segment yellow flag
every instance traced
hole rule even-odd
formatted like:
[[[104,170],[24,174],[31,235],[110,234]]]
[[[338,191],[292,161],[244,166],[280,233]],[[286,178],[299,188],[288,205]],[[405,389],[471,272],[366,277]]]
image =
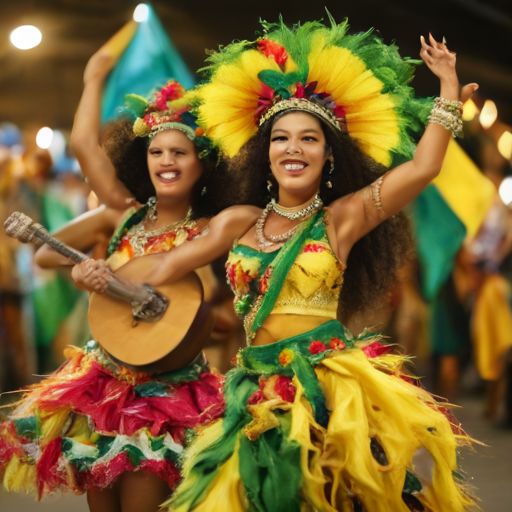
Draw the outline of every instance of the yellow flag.
[[[121,56],[133,38],[137,30],[139,24],[132,20],[127,23],[103,45],[101,49],[110,55],[116,60]]]
[[[482,174],[474,163],[454,140],[450,140],[448,148],[440,175],[433,182],[450,207],[463,223],[466,228],[469,237],[474,237],[481,225],[497,193],[496,189],[492,182]]]

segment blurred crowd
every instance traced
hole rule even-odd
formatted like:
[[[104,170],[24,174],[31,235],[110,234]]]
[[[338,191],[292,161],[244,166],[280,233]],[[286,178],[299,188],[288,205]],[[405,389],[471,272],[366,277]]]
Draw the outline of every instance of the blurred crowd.
[[[504,179],[512,173],[511,161],[501,154],[492,132],[483,128],[476,116],[465,123],[465,138],[459,143],[480,171],[495,187],[494,198],[475,234],[466,235],[457,250],[450,267],[434,296],[426,296],[422,284],[425,272],[417,255],[418,231],[414,232],[411,249],[397,285],[383,298],[381,308],[349,320],[348,325],[355,332],[368,325],[384,331],[391,341],[411,356],[411,372],[425,377],[422,381],[431,391],[452,401],[460,392],[479,394],[482,398],[482,413],[494,424],[512,429],[512,210],[497,192]],[[81,346],[90,339],[87,322],[88,295],[75,289],[67,270],[42,270],[32,263],[33,247],[9,238],[0,229],[0,392],[13,391],[54,370],[63,360],[62,350],[69,344]],[[21,132],[15,125],[0,123],[0,218],[4,221],[13,211],[21,211],[52,232],[78,215],[98,205],[96,198],[82,178],[78,164],[69,152],[66,135],[55,131],[53,142],[47,150],[36,146],[35,131]],[[244,342],[243,328],[234,312],[231,292],[225,280],[224,259],[199,271],[205,290],[205,298],[213,303],[217,315],[215,326],[205,350],[212,366],[224,373],[230,368],[230,361]],[[106,247],[97,247],[93,257],[104,257]]]

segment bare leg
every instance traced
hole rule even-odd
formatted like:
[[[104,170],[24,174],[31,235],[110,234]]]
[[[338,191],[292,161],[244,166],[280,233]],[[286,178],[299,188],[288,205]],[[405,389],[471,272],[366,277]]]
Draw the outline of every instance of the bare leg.
[[[169,496],[171,492],[167,484],[156,475],[152,473],[142,471],[127,472],[120,476],[120,488],[121,508],[122,512],[156,512],[160,510],[160,506]]]
[[[105,489],[92,489],[87,492],[87,499],[90,511],[91,512],[121,512],[121,505],[119,495],[119,484],[117,481],[113,487]]]
[[[439,379],[438,386],[440,396],[452,400],[454,396],[456,396],[458,392],[458,385],[460,372],[459,367],[459,361],[457,356],[451,355],[444,355],[440,357]]]

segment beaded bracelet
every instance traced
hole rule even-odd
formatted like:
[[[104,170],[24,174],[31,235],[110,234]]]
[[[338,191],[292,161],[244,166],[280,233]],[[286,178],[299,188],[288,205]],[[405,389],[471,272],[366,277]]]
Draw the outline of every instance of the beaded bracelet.
[[[454,112],[452,113],[459,112],[462,116],[462,111],[463,103],[458,100],[449,100],[438,96],[435,100],[436,106],[443,109],[447,111]]]
[[[463,130],[462,119],[458,118],[455,116],[444,111],[440,110],[434,108],[428,118],[429,122],[441,125],[452,133],[453,137],[462,136]]]
[[[432,123],[439,124],[451,132],[453,137],[462,136],[463,132],[462,117],[462,102],[455,100],[448,100],[440,97],[435,99],[435,104],[428,119]]]

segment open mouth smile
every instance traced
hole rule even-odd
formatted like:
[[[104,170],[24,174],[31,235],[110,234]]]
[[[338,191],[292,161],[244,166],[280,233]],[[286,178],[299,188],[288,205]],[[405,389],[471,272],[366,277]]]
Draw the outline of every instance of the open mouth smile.
[[[294,174],[300,174],[307,166],[308,168],[308,164],[304,162],[296,160],[287,160],[281,163],[281,164],[285,170],[289,173]]]
[[[162,183],[168,184],[173,183],[179,180],[181,176],[181,172],[179,171],[161,171],[156,174],[159,179]]]

